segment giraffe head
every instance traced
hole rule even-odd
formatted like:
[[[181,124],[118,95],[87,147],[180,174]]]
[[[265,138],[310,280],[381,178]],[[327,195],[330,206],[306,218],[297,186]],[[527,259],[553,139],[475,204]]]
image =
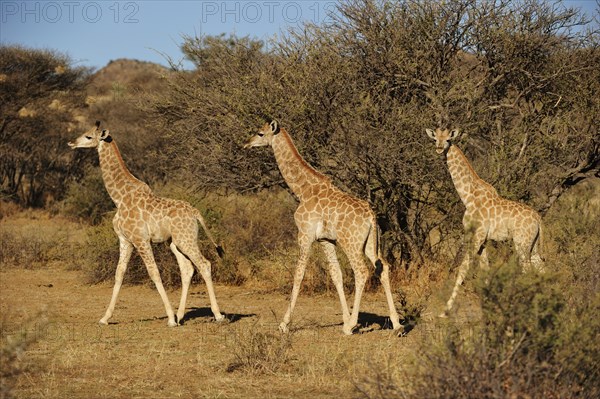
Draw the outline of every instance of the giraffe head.
[[[244,146],[244,148],[247,148],[263,146],[267,146],[272,144],[273,137],[279,133],[280,131],[279,123],[275,120],[274,120],[269,123],[266,123],[257,133],[257,134],[251,137]]]
[[[107,141],[110,137],[110,132],[105,129],[100,131],[100,121],[96,121],[94,126],[79,137],[74,140],[69,142],[68,144],[72,149],[79,148],[93,148],[98,147],[101,140]]]
[[[440,154],[447,152],[451,145],[451,140],[455,139],[459,134],[459,129],[453,129],[451,130],[438,128],[434,130],[430,129],[426,129],[427,135],[431,138],[436,141],[436,152]]]

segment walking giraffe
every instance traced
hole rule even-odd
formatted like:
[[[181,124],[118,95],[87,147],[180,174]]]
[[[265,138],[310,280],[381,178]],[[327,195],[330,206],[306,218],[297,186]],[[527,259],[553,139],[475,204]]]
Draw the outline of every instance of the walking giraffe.
[[[488,240],[499,241],[513,240],[520,264],[525,269],[531,268],[531,263],[538,270],[542,270],[542,259],[540,255],[540,248],[542,240],[542,223],[540,215],[529,207],[521,203],[502,198],[493,187],[478,176],[461,150],[451,142],[459,136],[459,130],[438,129],[434,130],[426,129],[428,136],[436,141],[436,151],[440,154],[445,154],[450,174],[456,189],[466,209],[463,218],[463,225],[465,232],[466,253],[458,271],[456,282],[451,295],[440,317],[446,317],[452,308],[459,288],[463,281],[470,266],[472,255],[477,262],[481,258],[483,268],[487,269],[489,264],[486,251],[486,244]]]
[[[107,324],[113,313],[126,269],[134,247],[137,249],[162,299],[168,318],[168,326],[175,326],[183,319],[188,291],[194,269],[192,263],[197,267],[206,283],[212,311],[217,321],[225,319],[220,312],[214,292],[211,276],[211,264],[200,253],[197,243],[198,221],[219,253],[222,251],[210,234],[199,211],[184,201],[162,198],[155,195],[147,184],[134,177],[125,165],[115,141],[108,130],[100,130],[100,124],[98,120],[94,127],[73,141],[67,144],[72,148],[97,148],[103,178],[107,191],[117,207],[117,211],[113,219],[113,227],[120,240],[120,254],[115,276],[115,283],[110,303],[100,323]],[[163,242],[172,238],[170,248],[176,257],[181,272],[182,288],[181,297],[176,320],[161,279],[152,251],[151,242]]]
[[[311,246],[314,241],[319,241],[328,260],[330,273],[341,303],[343,318],[343,332],[350,336],[358,322],[359,306],[369,270],[363,259],[364,254],[371,261],[380,277],[387,299],[391,320],[394,330],[401,328],[391,291],[389,277],[389,265],[381,256],[379,249],[379,235],[375,215],[366,202],[347,194],[336,188],[328,178],[310,166],[299,154],[288,132],[279,126],[277,120],[266,124],[245,144],[244,148],[270,145],[273,149],[278,166],[282,175],[289,187],[298,198],[300,203],[295,213],[295,220],[298,230],[298,241],[300,248],[300,255],[295,271],[290,304],[279,327],[281,331],[286,332],[296,303],[308,260]],[[345,252],[351,264],[355,278],[355,289],[354,304],[350,315],[343,289],[342,275],[335,248],[337,242]]]

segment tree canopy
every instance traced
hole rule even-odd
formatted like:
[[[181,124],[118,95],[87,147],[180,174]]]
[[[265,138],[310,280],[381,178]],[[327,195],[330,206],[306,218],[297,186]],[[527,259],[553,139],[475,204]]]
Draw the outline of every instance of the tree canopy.
[[[329,25],[308,25],[268,44],[247,38],[217,36],[187,37],[181,48],[197,69],[175,73],[169,87],[146,104],[151,118],[166,131],[176,163],[184,166],[199,187],[244,191],[284,184],[269,151],[244,152],[241,147],[249,132],[263,123],[263,118],[278,118],[292,135],[303,156],[345,190],[372,202],[388,241],[388,256],[413,258],[438,251],[434,247],[455,229],[463,210],[444,165],[424,133],[426,127],[449,126],[463,131],[460,145],[482,178],[494,185],[503,196],[527,202],[544,213],[568,187],[589,176],[598,175],[600,163],[600,138],[598,131],[600,112],[600,66],[599,32],[575,9],[539,1],[388,1],[356,0],[340,4]],[[442,240],[429,239],[434,230]]]

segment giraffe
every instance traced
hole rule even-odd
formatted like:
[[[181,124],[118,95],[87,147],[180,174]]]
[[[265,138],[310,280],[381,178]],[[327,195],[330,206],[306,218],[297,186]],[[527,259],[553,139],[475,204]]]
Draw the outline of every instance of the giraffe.
[[[426,133],[431,139],[435,140],[437,153],[445,155],[451,177],[457,191],[466,209],[463,218],[463,225],[465,232],[466,254],[459,268],[457,278],[451,295],[440,317],[446,317],[451,310],[459,289],[469,269],[472,256],[486,270],[489,265],[486,249],[487,240],[500,241],[506,241],[511,239],[514,243],[519,262],[524,269],[530,269],[532,265],[539,271],[543,270],[542,258],[540,254],[543,236],[542,231],[542,220],[538,213],[524,204],[502,198],[492,185],[482,180],[476,173],[463,153],[452,141],[459,136],[459,131],[437,128],[436,130],[426,129]]]
[[[244,148],[264,146],[272,146],[282,177],[300,202],[294,216],[298,231],[298,242],[300,249],[300,255],[295,270],[290,304],[279,327],[282,332],[288,332],[288,327],[299,293],[301,283],[303,279],[312,243],[319,241],[328,261],[328,269],[338,294],[343,314],[343,333],[350,336],[358,323],[359,308],[362,294],[369,273],[369,269],[363,259],[364,254],[375,267],[375,271],[379,274],[389,307],[390,318],[395,331],[401,327],[391,292],[389,277],[389,264],[383,259],[379,250],[379,234],[375,216],[368,203],[343,192],[333,185],[330,179],[313,168],[299,154],[288,132],[275,120],[264,125],[258,132],[247,141]],[[342,275],[335,248],[338,242],[346,254],[351,264],[355,278],[355,292],[353,308],[350,314],[343,289]]]
[[[120,241],[120,254],[115,276],[115,282],[110,302],[104,316],[98,323],[106,325],[112,316],[123,279],[133,248],[136,248],[146,266],[148,272],[160,295],[167,313],[169,327],[177,326],[182,320],[184,315],[187,295],[194,269],[193,264],[199,271],[205,281],[213,314],[217,321],[225,320],[217,303],[211,277],[211,263],[201,255],[197,243],[198,221],[221,256],[222,251],[210,234],[199,211],[186,202],[156,196],[147,184],[134,177],[126,167],[116,143],[108,130],[100,130],[100,123],[98,120],[94,127],[76,139],[67,144],[72,148],[97,148],[103,178],[107,191],[117,207],[117,211],[113,219],[113,227]],[[171,238],[170,248],[177,259],[181,274],[182,288],[181,297],[176,319],[161,280],[151,247],[151,242],[163,242]]]

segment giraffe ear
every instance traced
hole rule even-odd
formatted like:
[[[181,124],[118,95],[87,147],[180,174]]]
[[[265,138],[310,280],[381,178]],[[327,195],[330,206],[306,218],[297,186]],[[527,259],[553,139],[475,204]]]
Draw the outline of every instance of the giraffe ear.
[[[454,139],[459,136],[460,131],[457,129],[453,129],[452,131],[451,129],[450,135],[450,139]]]
[[[431,138],[435,140],[436,139],[435,135],[435,131],[434,131],[431,129],[426,128],[425,130],[426,130],[427,135]]]
[[[98,119],[95,123],[96,128],[97,130],[100,126],[101,123]]]
[[[100,140],[102,140],[108,143],[112,142],[112,138],[110,135],[110,131],[106,129],[103,129],[101,133]]]
[[[270,123],[270,127],[273,134],[275,135],[279,133],[280,129],[278,122],[275,120],[274,120]]]

